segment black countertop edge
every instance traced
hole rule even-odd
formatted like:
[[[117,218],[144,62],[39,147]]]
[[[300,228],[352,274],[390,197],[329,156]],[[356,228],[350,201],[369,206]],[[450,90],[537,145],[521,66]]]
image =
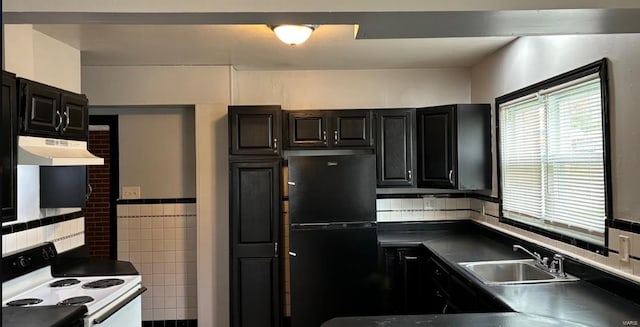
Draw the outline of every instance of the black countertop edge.
[[[149,198],[147,199],[118,199],[116,202],[117,205],[125,205],[146,204],[182,204],[197,203],[196,198]]]
[[[15,223],[16,224],[7,225],[2,227],[2,235],[5,235],[31,229],[45,226],[57,223],[84,217],[84,212],[82,210],[60,215],[50,216],[38,219],[31,220],[27,222]]]
[[[2,307],[2,327],[57,327],[74,326],[88,311],[84,304],[79,306],[45,306],[23,307]]]

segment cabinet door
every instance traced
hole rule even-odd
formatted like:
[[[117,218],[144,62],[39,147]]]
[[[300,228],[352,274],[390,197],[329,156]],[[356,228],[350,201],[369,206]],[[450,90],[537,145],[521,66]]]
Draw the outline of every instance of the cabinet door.
[[[237,155],[265,155],[276,156],[280,154],[281,116],[281,111],[280,106],[229,106],[230,154]]]
[[[61,132],[65,138],[80,140],[87,140],[88,124],[88,119],[87,98],[83,95],[64,92],[61,97],[61,113],[63,121],[61,128]]]
[[[280,289],[280,267],[278,250],[280,225],[280,163],[278,159],[264,161],[248,162],[230,162],[230,186],[231,206],[230,210],[231,278],[231,326],[252,327],[279,326],[281,312]]]
[[[414,168],[415,139],[414,130],[415,110],[379,110],[375,112],[376,132],[377,181],[378,187],[409,186],[414,186]]]
[[[40,208],[82,208],[86,207],[87,195],[87,166],[40,166]]]
[[[17,92],[15,75],[3,72],[2,87],[2,117],[1,115],[2,128],[0,132],[2,136],[2,140],[0,144],[0,148],[2,155],[1,173],[0,178],[1,178],[2,221],[9,221],[17,219],[16,213],[17,163],[17,114]]]
[[[455,110],[453,106],[448,106],[429,109],[423,109],[418,111],[418,141],[419,147],[418,152],[419,156],[418,161],[419,168],[418,175],[418,187],[435,188],[456,188],[456,161],[455,126]]]
[[[332,132],[331,138],[333,143],[332,146],[339,147],[368,147],[372,145],[371,128],[371,110],[337,110],[332,112],[332,124],[331,128]]]
[[[22,125],[23,133],[27,135],[40,136],[48,136],[55,137],[59,136],[60,130],[63,123],[63,118],[60,112],[60,93],[58,90],[42,84],[21,79],[20,81],[21,95],[21,100],[20,109],[22,113]]]
[[[296,111],[288,113],[288,132],[289,138],[288,143],[289,147],[327,147],[328,145],[327,125],[328,113],[325,111]]]

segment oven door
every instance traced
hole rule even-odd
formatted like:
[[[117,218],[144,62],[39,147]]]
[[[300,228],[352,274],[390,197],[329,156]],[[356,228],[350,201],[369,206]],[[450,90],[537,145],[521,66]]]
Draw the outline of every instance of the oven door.
[[[120,327],[122,326],[141,327],[142,323],[142,307],[141,294],[145,292],[147,288],[143,286],[139,286],[129,291],[119,298],[115,300],[105,307],[84,318],[84,327],[90,327],[94,326],[99,327]]]

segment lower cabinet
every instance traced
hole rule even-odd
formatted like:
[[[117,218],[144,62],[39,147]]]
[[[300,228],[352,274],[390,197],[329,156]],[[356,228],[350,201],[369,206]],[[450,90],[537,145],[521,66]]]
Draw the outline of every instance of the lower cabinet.
[[[397,247],[383,248],[385,287],[381,294],[381,315],[428,314],[498,312],[512,311],[466,277],[459,274],[424,247],[419,247]]]
[[[466,277],[460,275],[432,254],[427,260],[427,265],[426,274],[431,281],[433,287],[429,290],[433,305],[432,309],[439,313],[469,313],[492,312],[501,312],[512,311],[501,302],[493,298],[488,292],[477,286]]]
[[[432,313],[432,299],[428,296],[432,287],[431,282],[426,276],[426,251],[421,247],[417,247],[397,248],[394,247],[390,248],[383,248],[384,256],[384,269],[386,282],[381,295],[381,314],[393,315],[404,314],[421,314]]]
[[[256,159],[230,163],[230,253],[231,269],[230,274],[231,290],[231,327],[251,327],[280,326],[282,313],[280,273],[281,269],[279,250],[281,223],[281,210],[279,205],[281,197],[280,186],[281,178],[280,158]]]

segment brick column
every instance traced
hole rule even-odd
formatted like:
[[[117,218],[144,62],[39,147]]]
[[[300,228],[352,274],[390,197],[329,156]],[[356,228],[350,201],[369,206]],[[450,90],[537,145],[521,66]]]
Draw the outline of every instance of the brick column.
[[[98,156],[104,158],[104,166],[88,166],[89,182],[93,190],[89,199],[85,212],[85,227],[86,243],[88,246],[91,257],[110,258],[110,210],[115,210],[115,208],[110,208],[110,166],[111,162],[110,149],[110,132],[106,130],[89,131],[89,140],[88,145],[89,151]]]

